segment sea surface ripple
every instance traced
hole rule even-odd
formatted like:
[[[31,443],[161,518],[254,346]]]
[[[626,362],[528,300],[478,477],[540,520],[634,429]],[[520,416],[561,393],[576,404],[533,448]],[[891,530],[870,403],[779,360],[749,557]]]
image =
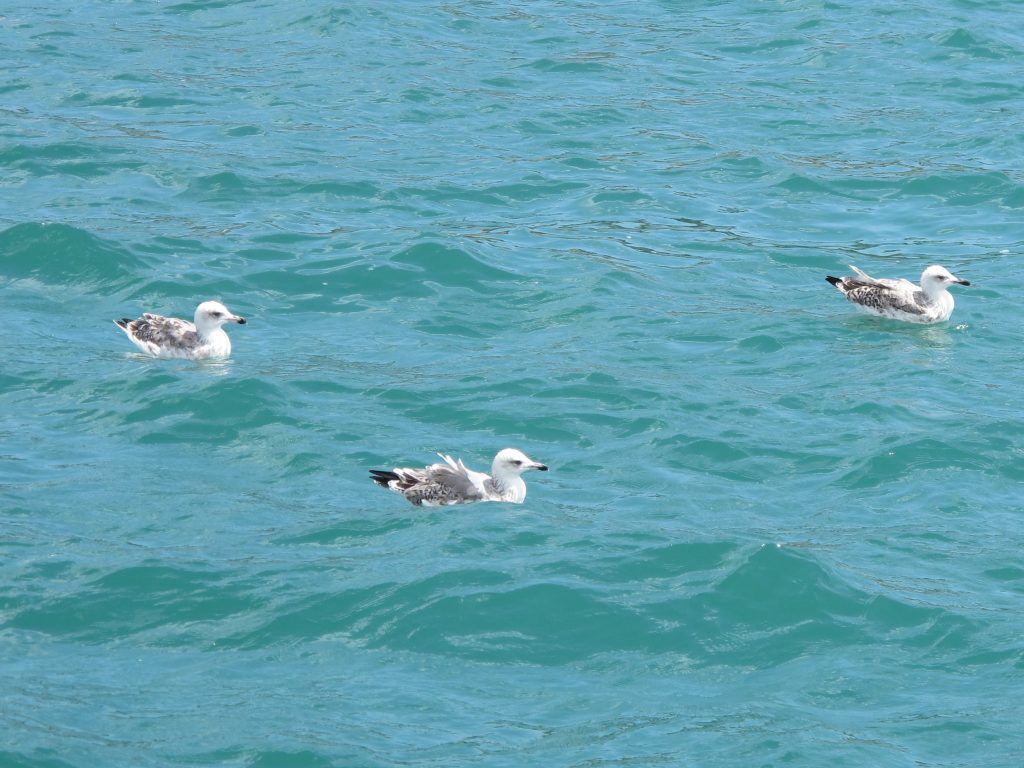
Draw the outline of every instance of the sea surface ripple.
[[[1018,767],[1024,763],[1024,528],[1020,342],[1024,189],[1024,35],[1016,2],[653,1],[271,3],[266,0],[86,3],[9,1],[0,11],[0,320],[0,765],[28,768],[199,766],[769,766]],[[369,483],[368,469],[428,463],[441,450],[483,470],[509,444],[552,466],[529,476],[526,504],[421,510]],[[880,276],[914,277],[935,262],[969,280],[947,325],[911,327],[860,316],[823,279],[854,264]],[[109,319],[149,311],[186,317],[214,297],[251,321],[231,330],[233,358],[204,364],[141,357]]]

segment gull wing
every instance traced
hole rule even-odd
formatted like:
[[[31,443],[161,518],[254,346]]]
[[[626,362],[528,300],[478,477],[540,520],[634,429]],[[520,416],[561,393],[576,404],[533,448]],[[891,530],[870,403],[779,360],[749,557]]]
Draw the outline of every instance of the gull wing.
[[[467,469],[461,461],[455,461],[449,456],[439,454],[446,463],[430,465],[422,469],[406,468],[396,468],[392,471],[372,470],[371,477],[376,483],[402,494],[414,505],[439,506],[468,503],[488,499],[483,483],[488,477],[483,474]]]
[[[880,314],[905,313],[909,315],[924,315],[926,312],[923,293],[908,281],[903,281],[908,283],[909,289],[902,285],[893,286],[880,284],[858,284],[846,291],[846,296],[851,302]]]
[[[141,318],[132,320],[127,318],[115,322],[123,329],[131,340],[142,350],[155,355],[168,351],[189,349],[198,344],[198,334],[194,325],[190,322],[176,318],[171,318],[145,312]]]

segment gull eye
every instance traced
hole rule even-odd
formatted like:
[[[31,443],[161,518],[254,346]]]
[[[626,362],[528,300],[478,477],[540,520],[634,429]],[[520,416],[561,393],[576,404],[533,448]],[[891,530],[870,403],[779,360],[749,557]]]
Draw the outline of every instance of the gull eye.
[[[520,466],[523,462],[520,460],[511,460],[511,464],[516,466]]]
[[[214,311],[209,314],[214,317],[219,317],[223,314],[219,311]]]

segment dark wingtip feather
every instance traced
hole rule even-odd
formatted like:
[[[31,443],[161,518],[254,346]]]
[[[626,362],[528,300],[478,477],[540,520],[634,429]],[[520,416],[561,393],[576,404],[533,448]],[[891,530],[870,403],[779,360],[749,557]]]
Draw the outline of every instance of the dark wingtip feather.
[[[399,479],[397,474],[391,471],[379,470],[370,470],[371,479],[376,483],[384,487],[388,487],[388,485],[391,481]]]
[[[131,320],[130,318],[122,318],[120,319],[115,319],[113,322],[118,326],[123,329],[127,330],[127,327]]]
[[[838,287],[841,282],[842,284],[842,278],[838,278],[833,276],[826,276],[826,281],[834,286]]]

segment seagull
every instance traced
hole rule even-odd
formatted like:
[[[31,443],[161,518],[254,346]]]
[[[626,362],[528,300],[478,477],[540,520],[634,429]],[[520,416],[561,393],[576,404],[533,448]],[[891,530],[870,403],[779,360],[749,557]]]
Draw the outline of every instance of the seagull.
[[[461,460],[454,460],[451,456],[438,453],[445,463],[433,464],[422,469],[398,468],[391,470],[370,470],[373,482],[403,495],[413,504],[419,506],[442,506],[483,501],[496,501],[522,503],[528,490],[520,474],[531,469],[547,471],[548,467],[531,459],[515,448],[504,448],[494,457],[490,476],[468,469]]]
[[[954,299],[947,289],[951,284],[970,285],[969,281],[958,278],[940,265],[929,266],[922,274],[919,286],[905,279],[874,279],[858,268],[850,265],[856,276],[837,277],[827,276],[826,280],[833,285],[853,303],[866,312],[892,319],[925,324],[947,321],[954,310]]]
[[[222,327],[225,322],[233,322],[242,325],[246,324],[245,318],[233,314],[221,303],[214,301],[205,301],[196,308],[193,324],[184,320],[146,313],[139,319],[122,318],[114,321],[140,350],[159,358],[176,358],[197,359],[229,356],[231,351],[230,339]]]

